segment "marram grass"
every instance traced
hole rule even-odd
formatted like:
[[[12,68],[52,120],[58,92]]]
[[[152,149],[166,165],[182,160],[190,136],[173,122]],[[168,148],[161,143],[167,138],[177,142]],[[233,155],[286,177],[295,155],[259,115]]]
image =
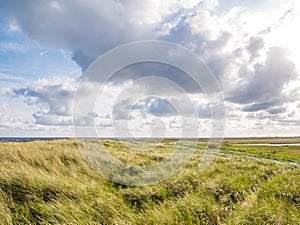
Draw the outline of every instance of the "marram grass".
[[[198,145],[199,150],[182,170],[173,177],[156,185],[141,187],[133,187],[116,184],[99,175],[83,160],[74,140],[45,141],[22,143],[0,143],[0,224],[173,224],[300,224],[300,169],[287,163],[290,161],[297,162],[300,154],[299,148],[286,149],[280,148],[281,155],[276,156],[277,152],[270,158],[268,154],[259,154],[264,150],[260,147],[256,152],[253,148],[227,144],[221,149],[221,155],[215,159],[211,166],[202,172],[198,171],[198,164],[203,152],[203,144]],[[146,151],[153,142],[132,142],[126,146],[132,145],[145,150],[132,152],[123,144],[116,141],[105,141],[105,145],[111,153],[122,161],[137,165],[146,165],[162,161],[168,157],[172,148],[170,142],[166,142],[158,147],[156,152]],[[296,157],[291,158],[287,151],[292,151],[291,155]],[[272,151],[269,146],[267,151]],[[244,157],[248,155],[252,158]]]

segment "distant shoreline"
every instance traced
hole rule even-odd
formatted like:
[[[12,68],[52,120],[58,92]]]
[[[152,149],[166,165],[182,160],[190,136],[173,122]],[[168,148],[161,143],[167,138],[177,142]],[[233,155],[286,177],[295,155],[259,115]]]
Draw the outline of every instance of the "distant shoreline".
[[[294,143],[300,143],[300,136],[295,136],[297,137],[226,137],[222,140],[225,142],[236,143],[256,143],[254,142],[263,143],[277,144]],[[0,137],[0,142],[22,142],[43,141],[47,141],[66,140],[77,139],[73,137]],[[149,138],[145,137],[133,138],[117,138],[113,137],[93,138],[86,138],[86,137],[83,139],[98,140],[109,140],[132,141],[144,141],[142,140],[148,141],[163,140],[159,138]],[[205,141],[205,142],[209,140],[208,138],[184,138],[181,140],[194,141]],[[181,138],[171,137],[167,137],[163,139],[166,140],[178,140]]]
[[[71,139],[73,138],[63,137],[0,137],[0,142],[24,142],[41,141],[49,141],[62,140],[66,140]]]

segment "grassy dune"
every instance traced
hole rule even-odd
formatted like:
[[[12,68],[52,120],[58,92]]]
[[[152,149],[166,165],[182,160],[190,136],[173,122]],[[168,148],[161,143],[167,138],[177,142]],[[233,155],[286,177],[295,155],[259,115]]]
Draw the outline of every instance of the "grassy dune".
[[[141,187],[132,187],[115,184],[97,174],[82,158],[74,140],[61,140],[59,141],[16,143],[0,143],[0,224],[300,224],[300,168],[296,166],[299,162],[300,157],[300,147],[295,146],[289,147],[243,146],[231,141],[224,144],[220,153],[211,166],[201,173],[198,169],[198,165],[203,153],[204,144],[199,144],[197,152],[184,168],[173,177],[156,185]],[[138,165],[146,165],[158,162],[168,157],[172,149],[172,142],[168,141],[158,146],[155,151],[140,151],[131,152],[129,146],[147,150],[152,142],[130,142],[105,141],[105,145],[111,153],[122,161]]]

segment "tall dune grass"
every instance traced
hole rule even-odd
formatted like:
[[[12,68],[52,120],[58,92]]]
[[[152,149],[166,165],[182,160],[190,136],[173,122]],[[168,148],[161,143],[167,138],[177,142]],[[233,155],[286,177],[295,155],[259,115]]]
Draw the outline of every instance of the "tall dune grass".
[[[198,152],[181,171],[173,177],[156,185],[141,187],[131,187],[114,183],[97,174],[82,158],[74,140],[59,140],[59,141],[16,143],[0,143],[0,224],[300,224],[300,169],[291,166],[268,162],[254,161],[246,158],[218,157],[207,170],[200,172],[198,168],[198,163],[202,155]],[[106,141],[107,148],[123,161],[128,156],[128,162],[144,165],[148,162],[154,163],[165,158],[170,152],[170,145],[167,143],[160,148],[156,158],[146,152],[130,154],[129,148],[123,148],[119,142],[113,141]],[[141,148],[146,148],[148,143],[136,142],[131,144]],[[238,151],[236,146],[232,148],[227,144],[225,151]]]

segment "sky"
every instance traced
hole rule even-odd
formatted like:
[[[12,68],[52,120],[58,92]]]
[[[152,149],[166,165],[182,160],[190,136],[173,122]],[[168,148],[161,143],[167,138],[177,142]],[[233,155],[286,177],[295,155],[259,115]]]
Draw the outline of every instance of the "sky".
[[[225,113],[225,137],[292,136],[300,136],[300,37],[299,29],[300,21],[300,1],[290,0],[166,0],[89,0],[23,0],[0,0],[0,137],[74,136],[73,121],[74,98],[87,69],[100,56],[120,45],[143,40],[156,40],[174,43],[187,49],[199,56],[210,69],[218,81],[224,97]],[[99,137],[118,137],[114,125],[121,124],[135,136],[151,137],[153,134],[172,137],[180,136],[185,121],[190,115],[184,111],[179,115],[172,103],[184,106],[187,102],[182,93],[172,91],[164,81],[138,85],[134,81],[144,75],[161,76],[181,86],[197,112],[198,137],[209,137],[212,128],[211,105],[203,92],[192,84],[181,71],[166,65],[145,62],[125,68],[114,75],[110,81],[103,84],[103,90],[95,102],[94,111],[87,114],[83,121],[93,121]],[[123,94],[127,87],[135,87],[124,98]],[[135,92],[143,95],[132,104]],[[123,114],[129,110],[129,114]]]

